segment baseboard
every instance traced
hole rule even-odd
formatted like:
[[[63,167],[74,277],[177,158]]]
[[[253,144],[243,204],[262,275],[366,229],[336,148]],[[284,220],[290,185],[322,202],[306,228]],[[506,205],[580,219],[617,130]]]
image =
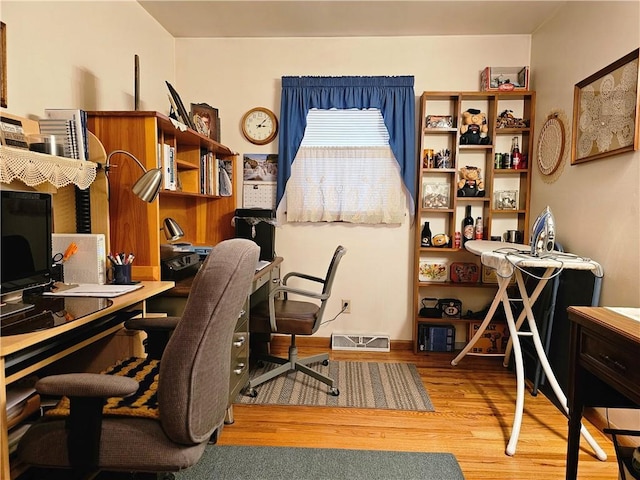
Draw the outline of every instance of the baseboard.
[[[300,347],[304,347],[325,348],[330,351],[331,347],[331,337],[302,336],[296,336],[296,344]],[[409,340],[391,340],[390,345],[390,350],[413,350],[413,343]],[[272,335],[271,340],[271,344],[275,347],[288,347],[290,341],[290,337],[286,335]]]

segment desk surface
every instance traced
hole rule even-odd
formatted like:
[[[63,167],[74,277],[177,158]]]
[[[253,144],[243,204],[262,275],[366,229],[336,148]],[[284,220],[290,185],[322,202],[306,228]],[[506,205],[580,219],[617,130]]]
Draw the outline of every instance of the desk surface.
[[[52,338],[60,334],[91,322],[106,315],[113,313],[136,304],[158,294],[170,289],[174,287],[174,282],[166,281],[143,281],[143,287],[128,294],[123,295],[119,297],[112,298],[112,305],[93,313],[77,319],[66,324],[35,332],[5,337],[0,337],[0,357],[4,357],[23,349]]]
[[[194,277],[192,276],[177,281],[175,287],[166,292],[164,296],[171,297],[188,297]],[[282,257],[276,257],[269,265],[256,272],[254,277],[254,281],[271,272],[271,270],[282,263],[283,259]]]

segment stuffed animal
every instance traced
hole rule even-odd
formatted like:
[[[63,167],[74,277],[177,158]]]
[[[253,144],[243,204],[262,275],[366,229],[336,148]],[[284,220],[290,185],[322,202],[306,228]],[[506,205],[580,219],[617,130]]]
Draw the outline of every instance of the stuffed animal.
[[[460,175],[461,179],[458,183],[457,197],[485,197],[484,183],[481,179],[481,169],[473,166],[465,166],[460,169]]]
[[[490,139],[488,136],[488,129],[486,115],[477,109],[469,109],[462,113],[462,124],[460,128],[461,135],[460,140],[461,145],[485,144],[490,144]]]

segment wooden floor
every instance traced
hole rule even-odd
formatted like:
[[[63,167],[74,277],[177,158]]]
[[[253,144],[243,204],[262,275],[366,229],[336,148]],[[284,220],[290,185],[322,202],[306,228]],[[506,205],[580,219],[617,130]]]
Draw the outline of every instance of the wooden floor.
[[[411,412],[365,409],[251,405],[234,405],[235,423],[224,428],[219,443],[225,445],[259,445],[434,452],[450,452],[456,456],[467,480],[533,479],[542,480],[565,479],[567,419],[541,392],[535,397],[526,392],[523,422],[515,455],[511,457],[504,453],[511,431],[515,401],[515,374],[502,366],[502,358],[465,357],[456,368],[449,364],[454,355],[441,353],[414,355],[410,350],[393,350],[389,353],[330,351],[330,359],[342,360],[407,362],[416,364],[436,412]],[[598,461],[584,439],[581,443],[578,479],[613,480],[619,477],[612,443],[594,427],[587,423],[587,427],[609,456],[606,462]],[[302,347],[299,342],[300,356],[311,355],[323,351],[313,347]],[[278,355],[283,355],[277,345],[271,350]]]

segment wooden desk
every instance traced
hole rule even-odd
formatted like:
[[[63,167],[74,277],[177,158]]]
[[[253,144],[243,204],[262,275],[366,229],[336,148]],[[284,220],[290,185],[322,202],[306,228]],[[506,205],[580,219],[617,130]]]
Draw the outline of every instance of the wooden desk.
[[[122,322],[115,317],[117,313],[132,309],[140,309],[146,313],[146,300],[173,287],[175,282],[144,282],[143,288],[119,297],[112,298],[113,304],[101,310],[56,327],[36,332],[0,338],[0,480],[10,480],[10,470],[8,446],[8,433],[6,412],[7,386],[50,365],[79,350],[122,329]]]
[[[566,479],[575,480],[577,476],[580,435],[580,427],[584,405],[615,407],[620,406],[629,406],[627,400],[636,405],[640,405],[640,372],[637,361],[640,350],[640,323],[632,319],[604,307],[569,307],[568,314],[571,323],[570,327],[569,388],[569,427],[567,457]],[[609,395],[603,401],[603,396],[610,388],[622,396]]]

